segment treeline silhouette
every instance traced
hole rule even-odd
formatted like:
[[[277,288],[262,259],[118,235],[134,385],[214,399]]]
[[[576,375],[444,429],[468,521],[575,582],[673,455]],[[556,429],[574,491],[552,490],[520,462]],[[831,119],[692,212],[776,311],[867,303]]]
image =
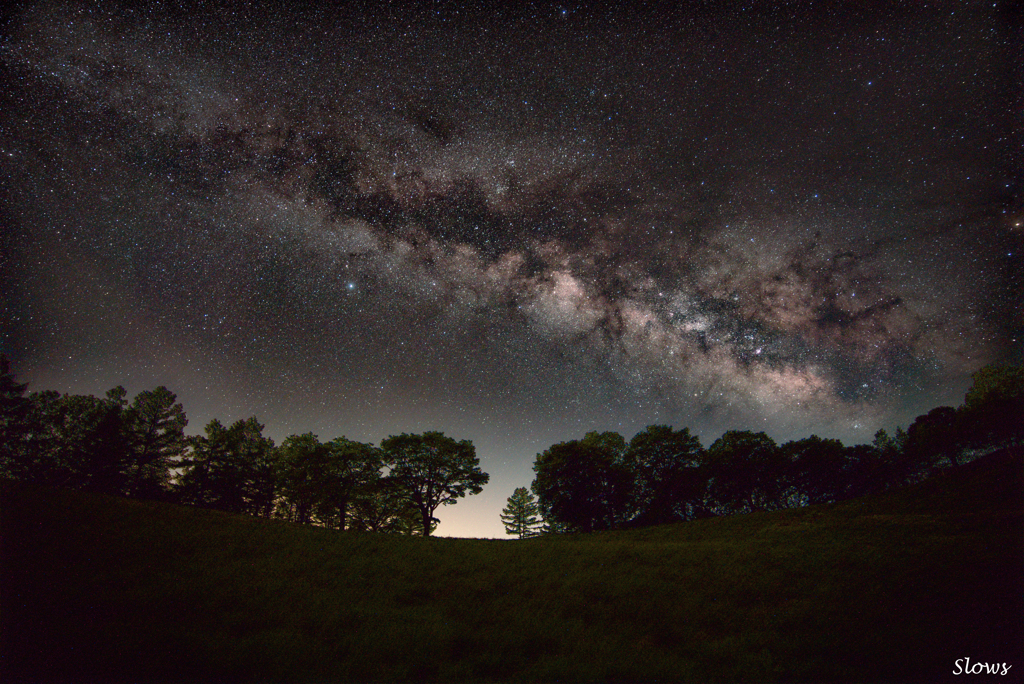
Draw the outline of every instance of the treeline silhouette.
[[[7,358],[0,354],[0,477],[59,487],[186,504],[339,529],[428,535],[437,527],[436,509],[469,494],[479,493],[490,477],[482,471],[471,441],[457,441],[438,432],[388,437],[378,447],[340,437],[325,443],[312,433],[288,436],[279,446],[263,434],[264,426],[254,417],[225,426],[215,418],[200,436],[185,436],[186,413],[174,394],[163,386],[139,393],[129,404],[124,387],[115,387],[102,398],[43,391],[26,396],[27,385],[16,381]]]
[[[186,411],[166,387],[141,392],[129,403],[124,387],[115,387],[102,398],[45,391],[27,393],[27,385],[16,381],[7,358],[0,354],[0,477],[124,496],[167,501],[338,529],[429,535],[437,527],[436,508],[481,491],[487,480],[470,440],[457,441],[438,432],[388,437],[376,446],[339,437],[324,443],[313,433],[289,436],[279,446],[263,434],[264,426],[254,417],[227,425],[213,419],[201,435],[185,436]],[[850,446],[814,435],[779,445],[763,432],[729,430],[707,448],[688,430],[652,424],[628,441],[615,432],[590,432],[581,439],[554,444],[536,457],[531,489],[517,488],[501,516],[508,532],[524,538],[538,533],[580,532],[662,524],[708,517],[833,502],[882,491],[919,481],[936,471],[1024,441],[1024,366],[988,366],[975,373],[962,406],[935,408],[892,436],[880,429],[871,444]]]
[[[657,425],[647,427],[628,442],[616,432],[591,432],[582,438],[553,445],[535,458],[532,494],[522,488],[510,499],[503,516],[508,532],[530,537],[534,531],[583,532],[684,521],[701,518],[834,502],[883,491],[922,480],[938,470],[963,463],[1000,448],[1024,442],[1024,366],[987,366],[972,375],[972,384],[961,407],[938,407],[916,418],[906,431],[899,427],[892,436],[880,429],[871,444],[845,446],[838,440],[812,436],[779,445],[763,432],[729,430],[707,448],[689,430]],[[538,511],[542,522],[532,515]]]

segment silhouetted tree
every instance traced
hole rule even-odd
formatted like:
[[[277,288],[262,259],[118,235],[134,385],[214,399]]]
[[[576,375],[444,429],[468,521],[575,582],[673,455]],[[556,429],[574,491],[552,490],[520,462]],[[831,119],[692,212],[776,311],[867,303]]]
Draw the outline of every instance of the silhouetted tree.
[[[26,398],[22,396],[26,386],[15,382],[8,372],[0,375],[0,430],[5,434],[0,446],[0,472],[10,477],[51,485],[121,495],[152,498],[167,495],[171,462],[181,455],[184,443],[185,414],[173,395],[164,387],[140,393],[129,406],[124,387],[115,387],[102,398],[84,395],[62,395],[53,391],[38,392]],[[0,359],[0,367],[7,369],[6,359]]]
[[[182,405],[176,402],[176,396],[164,386],[152,390],[140,392],[123,414],[129,452],[125,495],[143,498],[164,498],[170,489],[170,468],[183,457],[187,443],[184,430],[188,422]]]
[[[541,525],[539,531],[539,535],[544,535],[565,534],[573,531],[571,526],[554,519],[545,518],[541,510]]]
[[[109,391],[104,399],[86,395],[64,395],[51,391],[31,394],[30,431],[22,463],[25,478],[42,484],[114,494],[124,494],[127,488],[130,457],[129,439],[124,428],[125,389],[118,387]]]
[[[351,502],[348,518],[348,529],[359,531],[378,532],[410,535],[422,532],[422,520],[420,512],[411,503],[404,492],[398,489],[393,483],[384,477],[372,487],[368,488]],[[432,518],[430,532],[435,531],[437,524],[437,520]]]
[[[961,430],[961,415],[954,407],[944,406],[932,409],[926,414],[919,416],[912,422],[907,431],[907,441],[902,451],[904,456],[902,472],[897,473],[902,479],[913,481],[920,479],[947,460],[954,465],[958,464],[961,452],[966,442]]]
[[[371,445],[358,442],[342,437],[338,437],[327,444],[330,454],[331,466],[335,474],[334,486],[330,491],[324,502],[324,509],[329,509],[336,517],[338,529],[347,529],[349,510],[354,503],[364,497],[370,496],[383,486],[381,471],[384,461],[384,456],[381,450]]]
[[[277,453],[272,440],[262,435],[263,426],[254,416],[246,420],[238,420],[227,429],[216,418],[205,427],[206,435],[189,438],[189,451],[179,464],[182,470],[178,480],[177,490],[182,502],[232,512],[269,516],[276,497]]]
[[[315,434],[289,436],[279,448],[279,479],[282,509],[288,518],[301,523],[315,522],[324,526],[339,529],[346,529],[349,506],[357,498],[380,485],[383,454],[377,448],[341,437],[326,443],[321,443]]]
[[[23,479],[25,474],[27,441],[30,429],[29,420],[31,409],[31,402],[25,395],[29,385],[15,381],[8,358],[0,353],[0,477],[6,477]]]
[[[70,482],[72,465],[65,456],[60,447],[63,440],[60,428],[66,421],[66,406],[60,393],[50,390],[32,393],[28,398],[29,408],[22,444],[11,450],[7,470],[11,477],[53,486],[63,486]]]
[[[590,432],[583,439],[556,444],[537,456],[533,468],[536,474],[532,487],[537,496],[540,509],[545,520],[556,523],[570,530],[587,532],[602,529],[611,529],[624,522],[628,509],[630,480],[629,475],[620,461],[625,447],[624,439],[615,432]]]
[[[335,485],[336,474],[332,472],[329,448],[320,442],[317,436],[311,433],[288,436],[278,449],[279,465],[279,495],[281,500],[279,505],[289,520],[301,523],[309,523]]]
[[[440,432],[426,432],[420,435],[403,434],[389,437],[380,443],[384,454],[384,464],[388,471],[387,479],[395,486],[420,513],[423,536],[429,536],[436,520],[433,515],[438,506],[454,504],[467,493],[478,494],[489,479],[489,475],[480,470],[474,447],[469,440],[456,441]]]
[[[963,419],[962,437],[967,444],[979,449],[989,449],[1007,445],[1016,445],[1024,443],[1024,366],[1007,366],[991,365],[983,368],[972,375],[972,384],[965,396],[962,409]]]
[[[541,524],[538,518],[538,505],[532,493],[524,487],[518,487],[508,499],[506,507],[502,511],[500,518],[504,524],[507,534],[517,536],[521,539],[537,535]]]
[[[894,459],[898,458],[898,453],[882,449],[866,444],[845,447],[844,452],[845,465],[839,499],[854,498],[885,491],[902,482],[898,474],[904,469]]]
[[[734,513],[761,510],[770,510],[780,507],[783,490],[782,476],[786,473],[786,462],[775,442],[763,432],[737,431],[727,431],[707,449],[704,465],[708,473],[711,504],[721,513]]]
[[[908,439],[908,433],[901,427],[897,427],[894,436],[889,436],[885,429],[879,429],[875,434],[872,442],[872,446],[881,451],[892,453],[901,452],[905,450]]]
[[[783,460],[788,463],[788,471],[785,483],[788,489],[786,498],[788,505],[796,506],[834,502],[841,494],[843,474],[846,462],[844,445],[837,439],[824,439],[813,435],[806,438],[788,442],[780,447],[780,453]]]
[[[675,432],[671,426],[651,425],[634,436],[630,441],[622,457],[622,464],[632,481],[629,518],[632,524],[651,525],[692,519],[702,514],[706,483],[703,470],[699,467],[704,457],[704,450],[698,437],[690,434],[688,427]]]

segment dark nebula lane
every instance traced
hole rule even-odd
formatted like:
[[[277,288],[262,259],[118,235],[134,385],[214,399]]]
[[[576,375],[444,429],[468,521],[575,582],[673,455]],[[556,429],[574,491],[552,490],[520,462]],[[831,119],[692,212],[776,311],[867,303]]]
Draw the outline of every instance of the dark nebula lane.
[[[258,416],[276,440],[300,431],[376,442],[390,434],[435,429],[475,443],[491,482],[484,494],[444,512],[440,534],[502,536],[497,513],[514,487],[530,484],[535,453],[594,429],[633,434],[652,422],[688,426],[708,443],[728,428],[765,430],[779,441],[815,434],[860,443],[937,405],[960,403],[971,373],[989,362],[1021,362],[1024,235],[1019,172],[1021,140],[1019,11],[1003,3],[917,5],[844,2],[749,8],[740,3],[682,3],[674,9],[538,5],[523,10],[357,3],[335,10],[281,10],[223,1],[175,9],[156,3],[38,2],[17,5],[0,34],[0,220],[0,347],[32,388],[98,394],[120,383],[134,392],[164,383],[180,396],[195,433],[209,420]]]

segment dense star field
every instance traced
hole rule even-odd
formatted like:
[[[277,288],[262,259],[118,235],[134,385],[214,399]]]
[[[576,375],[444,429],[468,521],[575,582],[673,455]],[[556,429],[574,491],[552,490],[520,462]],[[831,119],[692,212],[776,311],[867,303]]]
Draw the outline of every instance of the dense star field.
[[[256,415],[276,440],[301,432],[375,442],[395,433],[435,430],[473,442],[490,482],[482,494],[440,511],[439,535],[504,536],[498,513],[515,487],[530,485],[535,454],[593,429],[632,435],[652,422],[692,428],[708,444],[727,429],[764,430],[779,442],[815,433],[857,444],[941,404],[959,405],[971,373],[987,363],[1024,360],[1024,211],[1021,200],[1021,21],[1010,3],[679,3],[673,9],[536,4],[532,9],[469,10],[456,4],[349,3],[344,9],[283,11],[226,1],[176,10],[162,4],[24,2],[6,16],[0,44],[0,348],[32,389],[97,394],[121,383],[132,393],[165,384],[183,401],[194,434],[215,416],[225,422]]]

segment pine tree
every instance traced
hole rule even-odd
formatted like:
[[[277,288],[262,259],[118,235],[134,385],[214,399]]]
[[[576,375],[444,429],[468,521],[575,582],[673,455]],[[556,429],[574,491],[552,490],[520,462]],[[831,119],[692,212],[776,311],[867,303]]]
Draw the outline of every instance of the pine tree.
[[[268,517],[276,499],[279,450],[275,448],[273,440],[262,435],[264,427],[255,416],[226,427],[216,418],[205,427],[206,436],[198,435],[188,438],[189,451],[176,464],[181,471],[177,479],[177,495],[182,503],[232,512]]]
[[[184,429],[188,422],[182,404],[177,403],[176,395],[165,387],[161,386],[153,390],[139,392],[131,405],[124,408],[122,429],[128,442],[130,456],[124,467],[127,481],[123,493],[140,498],[161,498],[167,496],[170,487],[171,469],[184,456],[187,445]]]
[[[505,526],[507,535],[517,535],[521,539],[537,535],[540,524],[537,516],[538,512],[538,505],[532,493],[524,487],[516,489],[508,499],[508,504],[503,510],[500,517]]]

